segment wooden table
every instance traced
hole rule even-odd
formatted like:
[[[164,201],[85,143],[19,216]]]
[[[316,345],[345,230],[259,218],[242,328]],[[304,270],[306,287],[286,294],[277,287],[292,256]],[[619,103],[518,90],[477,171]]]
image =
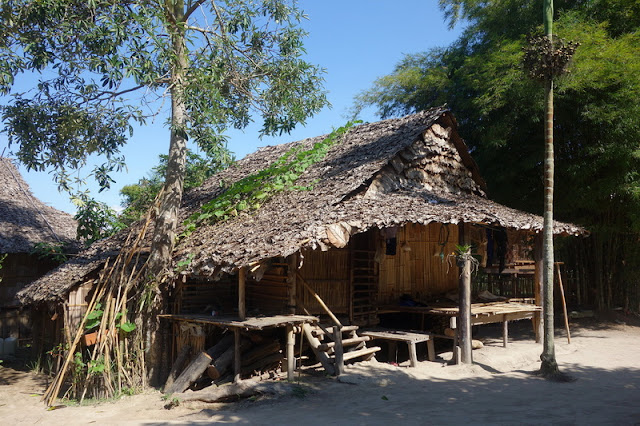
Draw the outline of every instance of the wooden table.
[[[317,323],[320,319],[314,316],[292,315],[279,315],[260,317],[250,317],[242,320],[238,317],[230,316],[215,316],[180,314],[163,314],[158,317],[174,321],[214,325],[218,327],[233,329],[235,342],[234,344],[235,350],[234,369],[235,381],[240,381],[241,355],[239,350],[240,344],[240,330],[249,330],[258,331],[269,328],[286,328],[287,332],[286,350],[287,366],[287,377],[291,382],[294,378],[295,363],[294,360],[294,327],[299,327],[305,324]]]
[[[503,344],[506,348],[508,341],[508,322],[511,321],[525,319],[532,319],[536,313],[542,310],[541,306],[533,304],[518,302],[508,302],[475,303],[471,305],[471,325],[477,325],[495,323],[503,323]],[[430,306],[385,306],[380,308],[379,313],[400,312],[415,313],[422,314],[424,324],[424,316],[428,314],[449,317],[450,328],[457,330],[457,318],[459,315],[459,310],[458,306],[450,305],[439,305],[435,304]],[[454,346],[457,345],[457,332],[454,338]]]
[[[388,331],[365,331],[361,333],[364,336],[369,336],[374,339],[386,340],[390,342],[390,353],[392,352],[391,348],[395,349],[395,344],[397,341],[408,343],[410,364],[411,367],[416,367],[417,361],[416,343],[427,342],[428,356],[429,361],[435,361],[435,349],[431,333],[422,333],[403,331],[390,330]],[[391,354],[390,359],[392,358]]]

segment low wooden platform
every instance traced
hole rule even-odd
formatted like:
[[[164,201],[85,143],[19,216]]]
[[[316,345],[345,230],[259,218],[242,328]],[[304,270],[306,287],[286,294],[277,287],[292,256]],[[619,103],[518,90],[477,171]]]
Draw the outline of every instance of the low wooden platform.
[[[267,328],[282,327],[289,325],[299,325],[307,323],[317,323],[320,319],[314,316],[294,315],[279,315],[260,317],[249,317],[242,321],[239,317],[231,316],[215,316],[184,314],[164,314],[158,316],[161,318],[170,319],[170,320],[213,325],[224,328],[234,328],[248,330],[262,330]]]
[[[376,339],[390,341],[390,352],[395,352],[395,343],[399,341],[404,342],[408,344],[409,352],[410,366],[414,368],[417,364],[417,360],[416,343],[427,342],[428,356],[429,361],[435,361],[435,351],[433,339],[431,333],[422,333],[403,331],[390,330],[388,331],[365,331],[361,333],[364,336],[368,336],[375,340]]]
[[[260,317],[250,317],[242,320],[238,317],[232,316],[217,316],[182,314],[164,314],[158,316],[161,318],[179,322],[185,322],[201,324],[208,324],[223,328],[227,328],[232,330],[234,334],[234,345],[235,349],[234,362],[234,383],[240,380],[241,359],[240,348],[240,333],[242,330],[249,331],[258,331],[270,328],[286,328],[287,337],[286,340],[286,350],[287,370],[288,380],[293,381],[295,364],[294,357],[295,332],[300,329],[302,325],[307,324],[317,323],[320,319],[314,316],[292,315],[279,315]]]

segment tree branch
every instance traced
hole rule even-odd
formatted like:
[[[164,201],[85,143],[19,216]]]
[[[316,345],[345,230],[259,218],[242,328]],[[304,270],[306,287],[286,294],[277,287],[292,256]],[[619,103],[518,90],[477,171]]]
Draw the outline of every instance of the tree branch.
[[[190,6],[188,8],[184,14],[184,21],[186,22],[193,13],[207,0],[198,0]]]

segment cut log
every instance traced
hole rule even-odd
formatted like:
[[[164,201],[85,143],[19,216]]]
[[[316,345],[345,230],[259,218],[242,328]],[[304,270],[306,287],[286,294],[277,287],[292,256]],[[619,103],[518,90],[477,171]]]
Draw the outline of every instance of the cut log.
[[[270,368],[267,367],[274,367],[280,364],[284,358],[284,355],[281,353],[274,353],[257,360],[253,363],[242,367],[241,370],[241,374],[244,376],[252,374],[254,372],[261,372]]]
[[[190,351],[190,345],[183,345],[174,363],[167,379],[164,385],[163,389],[169,389],[173,384],[183,369]]]
[[[191,384],[201,377],[203,373],[207,368],[207,366],[211,363],[212,359],[206,352],[201,352],[178,377],[170,387],[165,388],[165,392],[169,394],[184,392]]]
[[[251,380],[246,380],[240,382],[223,386],[217,387],[212,386],[196,392],[187,392],[176,396],[183,401],[192,401],[213,402],[233,400],[240,398],[244,398],[256,395],[275,394],[287,393],[291,391],[293,385],[283,382],[273,382],[265,381],[259,382]]]
[[[222,338],[218,343],[205,352],[201,352],[184,370],[170,386],[165,386],[165,392],[170,394],[183,392],[205,372],[215,356],[217,359],[230,350],[233,357],[233,347],[230,346],[233,340],[233,336],[229,333]]]
[[[212,380],[216,380],[220,378],[218,371],[212,365],[208,365],[206,369],[206,373],[208,377]]]
[[[234,346],[231,346],[221,355],[213,361],[212,366],[217,370],[217,374],[221,376],[231,365],[234,360]],[[241,339],[239,351],[241,353],[247,349],[251,346],[251,341],[247,339]]]
[[[280,343],[277,341],[273,341],[263,345],[253,348],[246,352],[242,354],[242,367],[244,367],[254,363],[260,359],[278,352],[281,350]]]

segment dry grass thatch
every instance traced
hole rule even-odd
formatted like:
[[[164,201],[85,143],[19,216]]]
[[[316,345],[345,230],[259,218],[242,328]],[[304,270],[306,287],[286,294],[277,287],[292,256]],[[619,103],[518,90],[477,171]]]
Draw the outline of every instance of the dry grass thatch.
[[[0,157],[0,253],[31,253],[36,243],[74,243],[76,234],[76,223],[72,216],[47,205],[34,197],[28,185],[23,179],[15,165],[8,158]]]
[[[270,257],[290,255],[303,248],[322,249],[344,246],[352,235],[374,228],[401,226],[407,223],[476,223],[537,232],[542,231],[543,221],[541,217],[511,209],[488,200],[484,193],[484,183],[464,143],[457,134],[454,116],[444,108],[436,108],[401,118],[360,125],[352,129],[337,145],[333,146],[324,159],[308,168],[298,181],[300,185],[314,185],[310,191],[282,191],[253,213],[239,215],[231,220],[213,225],[202,226],[178,244],[174,258],[175,262],[191,258],[190,266],[181,273],[215,277]],[[204,203],[223,193],[230,184],[267,167],[294,145],[309,147],[325,138],[321,136],[297,142],[263,148],[209,179],[205,184],[185,195],[180,215],[183,221]],[[96,244],[80,257],[38,281],[19,295],[25,304],[59,297],[84,276],[96,268],[117,250],[122,239],[122,234]],[[567,235],[582,234],[585,230],[573,224],[555,222],[554,233]]]

